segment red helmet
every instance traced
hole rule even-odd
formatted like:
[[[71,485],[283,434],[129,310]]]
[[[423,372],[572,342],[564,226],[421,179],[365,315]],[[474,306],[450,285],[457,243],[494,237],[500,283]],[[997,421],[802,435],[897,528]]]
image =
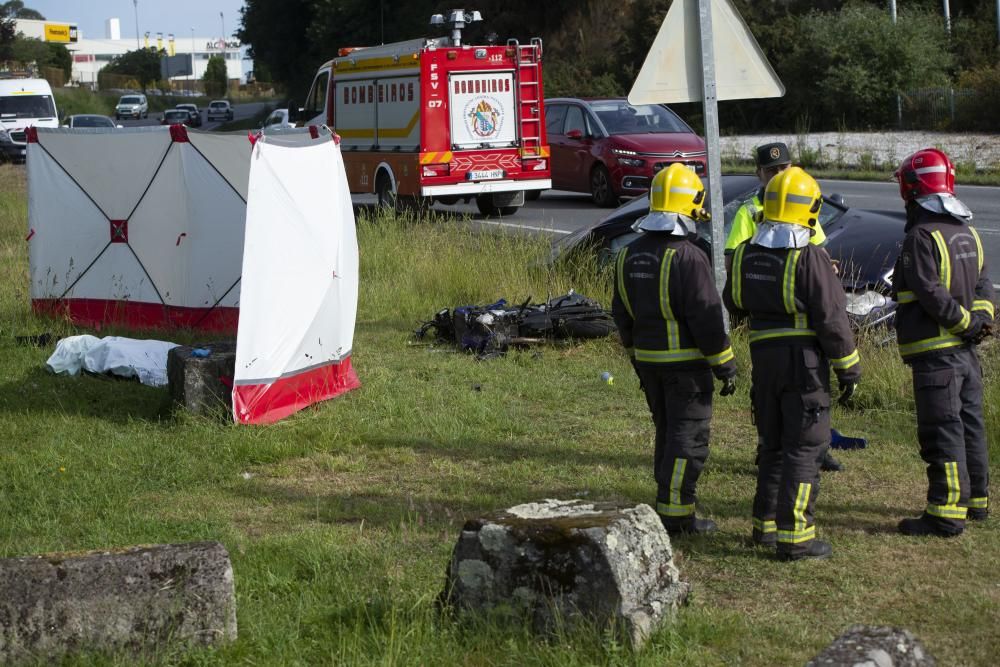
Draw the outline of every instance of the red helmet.
[[[924,148],[905,158],[894,175],[899,184],[901,198],[907,202],[923,196],[935,194],[945,194],[954,195],[955,169],[947,155],[936,148]]]

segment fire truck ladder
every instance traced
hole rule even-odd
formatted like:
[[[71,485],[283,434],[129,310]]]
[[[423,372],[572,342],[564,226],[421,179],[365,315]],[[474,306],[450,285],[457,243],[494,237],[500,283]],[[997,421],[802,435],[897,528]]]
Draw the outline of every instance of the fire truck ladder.
[[[507,43],[508,47],[514,49],[516,59],[518,99],[521,123],[521,156],[542,156],[541,131],[541,64],[542,54],[542,39],[533,37],[529,45],[520,45],[516,39],[509,39]]]

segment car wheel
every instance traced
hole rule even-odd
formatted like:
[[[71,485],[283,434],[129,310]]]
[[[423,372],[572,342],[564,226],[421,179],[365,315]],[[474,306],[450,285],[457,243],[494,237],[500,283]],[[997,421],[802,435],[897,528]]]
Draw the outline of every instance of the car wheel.
[[[476,197],[477,208],[484,217],[508,217],[514,215],[518,210],[519,206],[497,206],[493,204],[493,199],[491,195],[481,195]]]
[[[381,211],[395,211],[397,206],[397,196],[392,186],[391,180],[385,171],[380,171],[376,179],[376,183],[375,192],[377,200],[377,209]]]
[[[592,199],[595,204],[601,207],[613,207],[617,205],[618,199],[613,190],[610,174],[604,165],[599,164],[592,170],[590,179]]]

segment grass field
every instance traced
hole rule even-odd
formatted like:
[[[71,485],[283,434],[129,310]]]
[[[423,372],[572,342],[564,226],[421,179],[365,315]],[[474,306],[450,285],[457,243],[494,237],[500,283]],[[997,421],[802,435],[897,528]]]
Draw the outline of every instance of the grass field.
[[[50,349],[17,346],[15,334],[72,332],[66,324],[37,320],[29,313],[24,170],[7,165],[0,167],[0,507],[0,557],[215,538],[228,547],[235,571],[240,639],[228,648],[181,653],[170,650],[144,658],[152,664],[344,665],[801,665],[852,623],[893,624],[913,631],[943,665],[992,665],[1000,651],[1000,518],[972,526],[958,540],[920,540],[897,535],[894,524],[923,507],[924,473],[917,449],[908,376],[892,348],[861,347],[866,374],[856,411],[835,410],[833,423],[849,434],[869,437],[870,449],[839,455],[848,470],[824,477],[817,509],[819,533],[836,548],[830,561],[783,564],[748,544],[755,440],[748,407],[746,337],[736,337],[741,373],[737,395],[717,400],[711,454],[700,487],[700,513],[719,521],[717,536],[675,540],[681,574],[695,586],[691,603],[638,654],[596,631],[536,639],[522,627],[457,626],[435,614],[434,600],[443,587],[446,563],[466,517],[547,497],[652,502],[652,427],[637,384],[619,346],[610,340],[524,352],[483,363],[439,346],[414,344],[410,332],[441,307],[561,294],[571,287],[608,303],[606,276],[545,269],[546,242],[541,238],[475,233],[457,223],[360,220],[361,292],[353,358],[363,387],[270,427],[251,428],[169,412],[165,391],[97,377],[55,378],[43,370]],[[1000,435],[999,356],[995,344],[984,350],[989,428],[994,444]],[[63,664],[135,664],[131,656],[86,655]],[[157,336],[190,341],[190,334],[159,332]],[[599,380],[604,369],[616,375],[610,387]]]

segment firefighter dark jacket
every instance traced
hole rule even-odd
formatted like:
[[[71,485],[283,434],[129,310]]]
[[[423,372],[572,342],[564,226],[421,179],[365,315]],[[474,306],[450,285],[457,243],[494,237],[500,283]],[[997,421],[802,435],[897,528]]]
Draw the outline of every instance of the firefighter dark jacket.
[[[969,344],[968,334],[981,328],[981,318],[993,321],[995,296],[986,265],[980,237],[973,227],[950,216],[940,215],[919,209],[906,227],[907,234],[893,272],[893,295],[899,305],[896,314],[897,337],[901,356],[906,360],[943,353]]]
[[[766,345],[818,345],[827,358],[841,383],[858,381],[861,374],[860,360],[847,316],[844,290],[824,249],[811,245],[801,248],[769,248],[744,242],[735,251],[732,269],[724,291],[725,306],[736,314],[749,317],[751,346]]]
[[[619,252],[616,262],[612,312],[624,345],[638,363],[669,364],[678,370],[710,367],[717,378],[733,377],[736,373],[734,355],[724,326],[721,302],[714,283],[712,268],[707,254],[694,243],[686,238],[662,232],[647,232]]]

